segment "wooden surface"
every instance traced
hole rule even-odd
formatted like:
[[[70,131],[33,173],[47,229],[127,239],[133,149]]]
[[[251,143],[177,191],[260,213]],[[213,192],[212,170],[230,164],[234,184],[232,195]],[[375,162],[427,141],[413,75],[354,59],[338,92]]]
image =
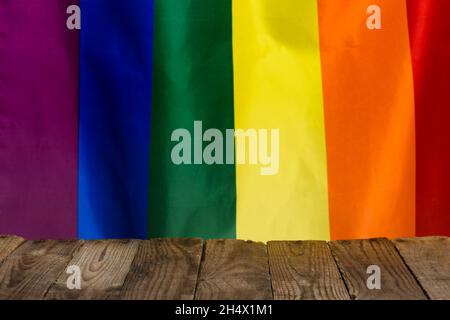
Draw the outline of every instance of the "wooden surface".
[[[434,237],[432,238],[421,238],[397,239],[394,243],[408,266],[425,291],[429,298],[433,299],[450,299],[450,239],[445,237]]]
[[[23,238],[13,236],[9,237],[5,236],[0,236],[0,263],[13,251],[25,241]]]
[[[362,300],[360,299],[391,299],[414,300],[421,300],[426,298],[421,288],[402,260],[394,246],[388,239],[371,239],[369,240],[337,241],[330,243],[332,253],[337,263],[352,299]],[[373,265],[379,266],[381,273],[381,290],[370,290],[367,285],[367,279],[370,275],[367,269]]]
[[[272,299],[272,294],[266,245],[260,243],[238,240],[210,240],[206,244],[199,275],[195,297],[197,300],[224,299],[240,299],[244,300],[261,299]]]
[[[63,271],[70,261],[75,250],[79,247],[80,243],[75,241],[52,241],[30,241],[23,244],[14,251],[4,260],[0,266],[0,299],[40,299],[44,298],[48,290]]]
[[[67,281],[70,274],[63,272],[52,286],[45,297],[47,299],[114,299],[119,298],[120,291],[128,274],[139,244],[137,240],[112,240],[110,241],[94,241],[84,242],[68,264],[68,266],[79,266],[81,273],[81,281],[82,285],[80,290],[67,290]]]
[[[336,264],[333,258],[329,247],[325,241],[294,241],[290,242],[278,241],[268,242],[268,248],[269,260],[274,298],[282,300],[293,299],[324,300],[348,300],[350,298]]]
[[[134,260],[126,282],[122,290],[122,298],[127,299],[176,299],[191,300],[194,296],[200,261],[202,255],[203,241],[199,239],[154,239],[141,242],[138,252]]]
[[[0,299],[226,299],[331,299],[335,300],[358,299],[450,299],[450,239],[446,237],[415,238],[390,240],[378,239],[343,241],[272,241],[267,244],[238,240],[166,239],[136,240],[60,241],[27,241],[19,237],[0,236]],[[381,289],[369,289],[366,282],[370,275],[367,268],[374,265],[378,266],[381,274]],[[79,268],[81,289],[67,289],[67,282],[72,275],[66,271],[75,266]]]

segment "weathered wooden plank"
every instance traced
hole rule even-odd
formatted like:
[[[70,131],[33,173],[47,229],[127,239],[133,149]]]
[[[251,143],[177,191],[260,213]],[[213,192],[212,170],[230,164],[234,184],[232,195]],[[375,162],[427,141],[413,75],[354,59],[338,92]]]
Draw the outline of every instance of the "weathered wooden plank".
[[[410,238],[396,239],[394,242],[404,260],[430,298],[434,300],[443,299],[447,300],[450,299],[450,239],[446,237],[427,237],[423,238]]]
[[[195,298],[198,300],[221,299],[229,300],[230,299],[242,300],[263,299],[273,299],[272,294],[267,253],[267,249],[264,244],[249,241],[235,240],[209,240],[206,243],[199,276]]]
[[[12,236],[0,235],[0,263],[8,256],[18,247],[25,241],[22,237]]]
[[[178,299],[193,300],[200,261],[202,253],[203,241],[200,239],[153,239],[141,242],[121,292],[121,299],[156,299],[160,300],[173,299]]]
[[[58,279],[52,286],[45,298],[48,299],[118,299],[123,285],[137,251],[139,244],[139,240],[101,240],[97,241],[87,241],[77,252],[67,266],[76,266],[80,268],[81,274],[81,289],[75,289],[69,290],[67,287],[67,279],[72,275],[63,272]]]
[[[393,244],[388,239],[371,239],[369,240],[335,241],[329,243],[331,249],[349,291],[351,297],[357,299],[415,299],[427,299],[419,285],[402,260]],[[381,272],[381,290],[375,289],[370,290],[367,285],[367,279],[372,274],[367,274],[367,268],[371,265],[375,265],[379,267]]]
[[[330,249],[325,241],[272,241],[267,244],[272,285],[274,298],[277,300],[346,300],[350,299],[348,292],[333,258]]]
[[[80,242],[72,241],[27,241],[14,251],[5,259],[0,267],[0,299],[42,299],[52,284],[63,271],[72,257],[73,252],[78,248]]]

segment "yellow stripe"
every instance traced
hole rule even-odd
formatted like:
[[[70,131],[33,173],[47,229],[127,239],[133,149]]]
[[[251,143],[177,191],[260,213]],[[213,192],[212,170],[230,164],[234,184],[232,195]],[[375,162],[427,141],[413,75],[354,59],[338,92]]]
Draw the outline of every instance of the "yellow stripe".
[[[281,0],[240,0],[233,2],[233,48],[234,68],[235,128],[279,129],[279,170],[277,175],[260,175],[260,165],[246,164],[236,165],[237,210],[237,238],[265,241],[276,239],[329,239],[329,228],[325,136],[319,44],[317,1]],[[240,156],[238,147],[236,157]]]

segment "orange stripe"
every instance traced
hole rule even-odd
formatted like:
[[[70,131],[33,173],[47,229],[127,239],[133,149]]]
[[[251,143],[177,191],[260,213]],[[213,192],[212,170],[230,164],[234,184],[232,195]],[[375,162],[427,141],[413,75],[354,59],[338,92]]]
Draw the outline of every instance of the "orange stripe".
[[[319,0],[320,39],[324,92],[325,119],[327,150],[331,239],[351,238],[413,236],[415,231],[415,155],[414,132],[414,105],[412,73],[405,0],[353,0],[350,6],[347,0]],[[381,30],[370,30],[366,27],[367,9],[372,3],[381,7]]]

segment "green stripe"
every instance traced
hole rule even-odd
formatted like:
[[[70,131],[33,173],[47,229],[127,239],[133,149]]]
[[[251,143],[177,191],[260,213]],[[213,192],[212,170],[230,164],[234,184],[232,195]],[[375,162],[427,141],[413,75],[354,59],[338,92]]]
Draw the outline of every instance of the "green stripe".
[[[153,93],[151,127],[150,176],[149,205],[149,237],[173,237],[236,238],[236,210],[235,169],[234,165],[174,165],[171,160],[171,151],[176,142],[171,141],[172,131],[179,128],[186,128],[193,134],[194,121],[203,120],[203,131],[209,128],[219,128],[225,137],[225,129],[234,127],[231,4],[231,0],[220,1],[202,0],[181,1],[177,0],[155,0],[154,64],[153,75]],[[194,149],[192,145],[192,159]]]

